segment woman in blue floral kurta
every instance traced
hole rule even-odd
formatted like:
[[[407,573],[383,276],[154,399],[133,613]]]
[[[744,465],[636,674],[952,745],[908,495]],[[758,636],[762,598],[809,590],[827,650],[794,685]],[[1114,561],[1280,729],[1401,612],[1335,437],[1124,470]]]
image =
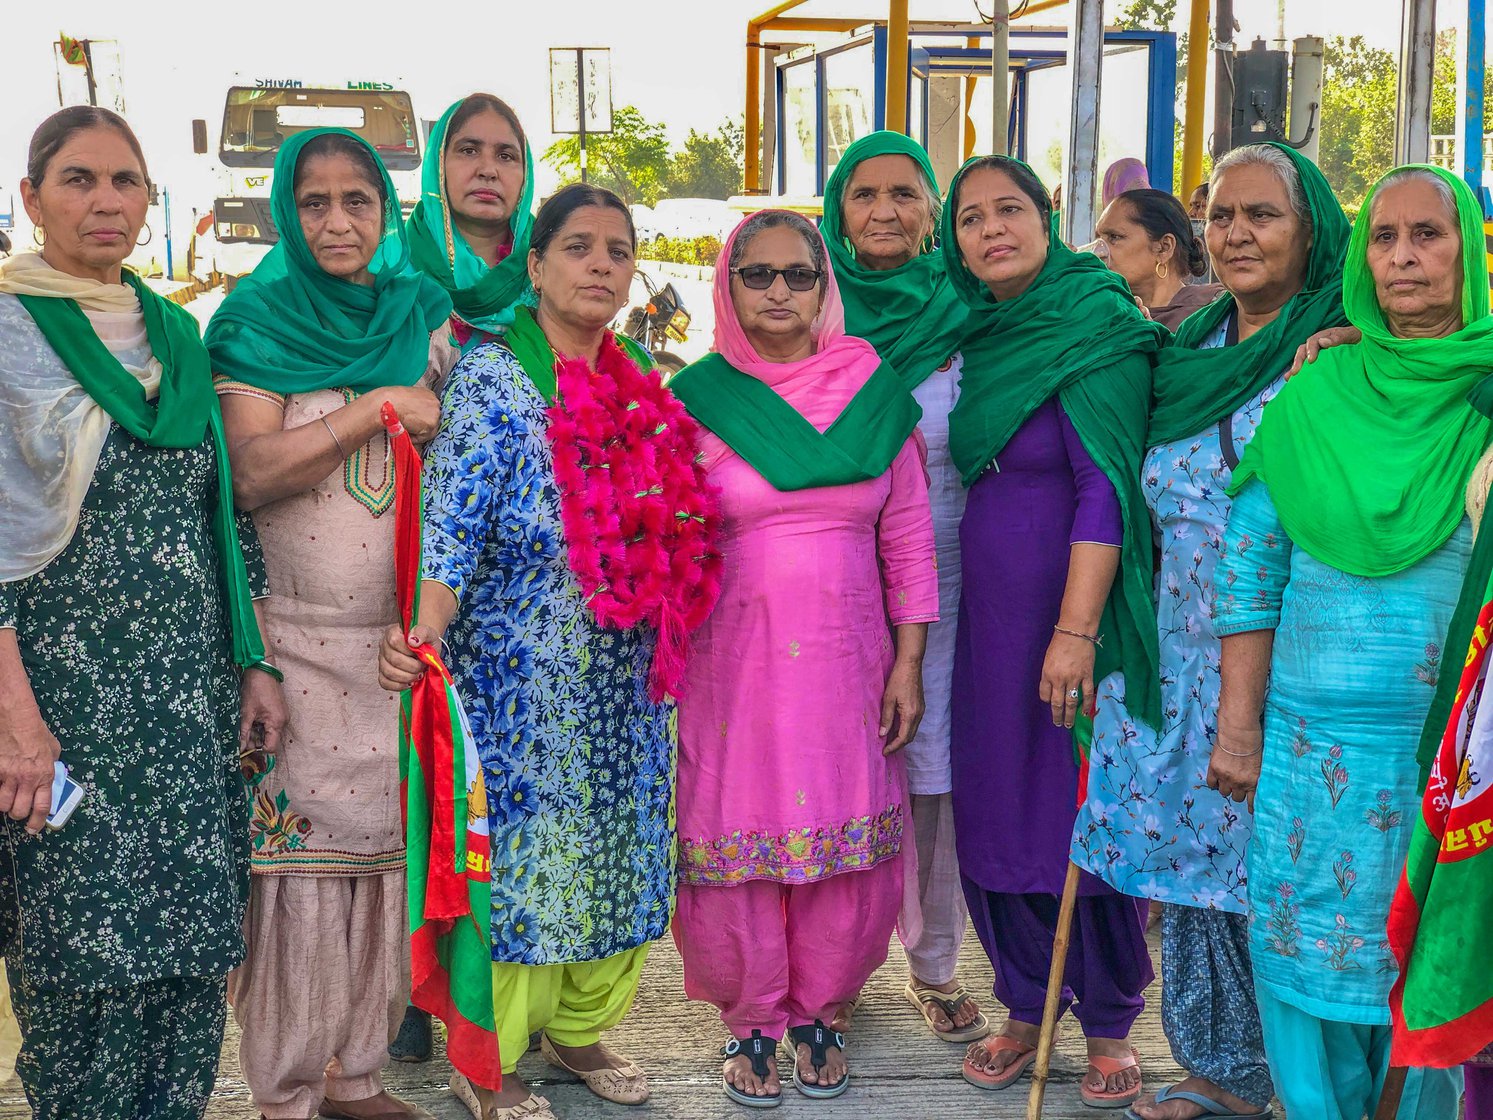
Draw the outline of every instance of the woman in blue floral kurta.
[[[538,305],[518,309],[501,342],[480,343],[464,356],[446,381],[439,432],[425,454],[422,587],[416,625],[386,630],[380,651],[380,680],[391,691],[407,687],[422,669],[406,644],[443,640],[484,771],[491,843],[491,986],[503,1080],[492,1089],[457,1075],[451,1087],[475,1116],[554,1120],[548,1105],[514,1073],[532,1032],[542,1031],[541,1053],[551,1064],[579,1075],[595,1094],[617,1103],[641,1104],[650,1094],[642,1067],[603,1047],[599,1035],[620,1021],[633,1001],[648,947],[669,926],[675,889],[673,708],[687,654],[687,637],[715,603],[720,559],[713,542],[718,523],[697,450],[698,428],[663,385],[644,352],[608,330],[634,277],[635,236],[627,206],[609,190],[573,184],[549,199],[536,217],[527,263]]]
[[[446,386],[441,430],[426,456],[423,578],[446,584],[462,605],[447,632],[452,667],[486,771],[492,846],[493,960],[532,965],[601,960],[659,938],[667,929],[674,891],[671,708],[648,699],[647,677],[654,650],[651,632],[602,629],[588,610],[567,562],[543,399],[510,350],[491,342],[477,348],[457,365]]]
[[[1248,949],[1246,852],[1253,827],[1250,810],[1207,787],[1219,700],[1219,643],[1211,623],[1215,576],[1231,505],[1227,490],[1235,468],[1282,383],[1291,355],[1313,332],[1341,320],[1341,260],[1349,225],[1320,172],[1304,158],[1265,144],[1236,149],[1214,172],[1212,196],[1216,212],[1206,236],[1226,294],[1182,323],[1175,341],[1158,357],[1151,424],[1141,482],[1160,540],[1157,619],[1163,701],[1160,734],[1126,709],[1123,681],[1102,682],[1097,702],[1087,797],[1077,816],[1072,853],[1073,860],[1120,891],[1162,902],[1162,1016],[1166,1037],[1187,1078],[1133,1107],[1140,1120],[1192,1120],[1211,1107],[1238,1115],[1266,1115],[1274,1093],[1255,1004]],[[1263,283],[1254,257],[1266,262],[1275,283]]]
[[[1385,930],[1419,804],[1417,748],[1442,668],[1442,650],[1471,550],[1471,529],[1463,507],[1468,478],[1493,438],[1493,422],[1469,405],[1469,396],[1485,394],[1493,356],[1480,204],[1461,180],[1437,168],[1399,168],[1374,188],[1359,215],[1345,257],[1343,305],[1362,341],[1328,351],[1277,394],[1235,472],[1213,615],[1221,646],[1221,694],[1210,780],[1222,793],[1254,803],[1255,829],[1249,851],[1250,952],[1269,1065],[1289,1115],[1354,1120],[1374,1111],[1390,1064],[1390,990],[1398,968]],[[1441,1120],[1456,1116],[1462,1076],[1456,1069],[1410,1069],[1398,1111],[1399,1120]]]

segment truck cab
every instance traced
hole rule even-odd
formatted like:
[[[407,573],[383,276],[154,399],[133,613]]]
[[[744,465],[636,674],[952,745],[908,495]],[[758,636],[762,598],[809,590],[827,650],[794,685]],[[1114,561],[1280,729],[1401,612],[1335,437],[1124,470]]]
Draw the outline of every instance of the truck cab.
[[[226,94],[218,153],[219,191],[212,207],[211,238],[216,244],[198,246],[198,258],[210,257],[215,270],[231,276],[249,271],[279,238],[269,204],[274,164],[281,145],[298,132],[321,127],[342,127],[363,137],[377,151],[391,175],[403,213],[407,216],[420,195],[421,131],[408,93],[381,82],[350,82],[345,86],[308,87],[295,80],[263,80],[255,84],[230,86]]]

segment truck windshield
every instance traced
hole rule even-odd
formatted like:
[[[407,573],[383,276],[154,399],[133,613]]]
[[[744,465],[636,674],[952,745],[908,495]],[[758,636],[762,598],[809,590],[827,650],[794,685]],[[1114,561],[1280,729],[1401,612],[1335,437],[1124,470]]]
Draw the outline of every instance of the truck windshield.
[[[416,123],[409,95],[401,90],[271,89],[234,87],[227,91],[219,157],[226,166],[272,168],[279,146],[291,135],[315,127],[341,127],[356,132],[374,147],[390,170],[410,170],[421,165]]]

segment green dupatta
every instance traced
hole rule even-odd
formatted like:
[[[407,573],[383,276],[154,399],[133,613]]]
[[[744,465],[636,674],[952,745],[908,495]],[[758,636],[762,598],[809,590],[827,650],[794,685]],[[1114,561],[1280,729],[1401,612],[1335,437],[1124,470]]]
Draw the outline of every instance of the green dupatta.
[[[533,221],[534,160],[526,140],[523,191],[510,220],[513,241],[509,255],[492,267],[474,253],[452,221],[446,194],[444,172],[446,137],[450,120],[466,99],[450,106],[432,129],[422,166],[421,197],[407,223],[412,262],[416,268],[438,282],[450,295],[456,315],[464,322],[490,334],[502,333],[513,323],[518,307],[533,304],[533,292],[526,269]]]
[[[1327,181],[1315,164],[1284,144],[1271,143],[1289,157],[1297,169],[1313,224],[1313,239],[1302,289],[1286,303],[1275,320],[1234,347],[1199,349],[1235,311],[1235,298],[1225,292],[1184,320],[1172,341],[1155,358],[1152,413],[1146,442],[1151,447],[1190,438],[1231,415],[1280,377],[1291,366],[1297,348],[1316,332],[1346,323],[1342,306],[1343,258],[1350,226]]]
[[[936,176],[924,147],[899,132],[879,131],[859,139],[846,150],[826,186],[821,227],[845,309],[847,334],[867,339],[911,390],[950,360],[965,335],[970,312],[950,283],[944,258],[931,238],[922,253],[897,268],[881,271],[860,266],[843,225],[843,197],[856,166],[868,159],[891,154],[906,156],[916,164],[936,198]]]
[[[547,405],[553,403],[557,387],[555,368],[557,357],[529,308],[517,307],[513,321],[501,341],[508,347]],[[610,332],[629,359],[645,372],[654,367],[651,355],[633,339],[620,333]]]
[[[1384,180],[1370,192],[1354,225],[1345,263],[1344,300],[1348,320],[1364,334],[1361,343],[1327,349],[1274,397],[1232,478],[1231,495],[1255,477],[1264,483],[1291,540],[1318,560],[1348,574],[1373,578],[1397,573],[1417,563],[1448,541],[1464,516],[1465,486],[1474,466],[1493,438],[1493,421],[1469,405],[1469,397],[1493,371],[1493,318],[1489,314],[1488,272],[1480,203],[1461,179],[1441,169],[1421,165],[1450,186],[1456,199],[1462,247],[1464,327],[1445,338],[1399,338],[1389,332],[1367,260],[1374,200]]]
[[[141,386],[98,337],[86,315],[74,300],[22,295],[17,297],[51,346],[83,388],[122,428],[151,447],[194,448],[210,433],[214,446],[217,474],[217,501],[212,520],[213,535],[223,569],[234,662],[244,669],[264,663],[265,651],[253,608],[246,567],[235,521],[230,462],[208,356],[190,313],[153,292],[127,268],[122,277],[138,294],[151,351],[164,368],[156,402],[149,403]]]
[[[668,385],[690,413],[768,481],[775,489],[785,492],[878,479],[888,469],[919,421],[922,412],[890,365],[883,361],[823,434],[766,383],[734,367],[720,353],[712,353],[676,374]]]
[[[272,214],[281,238],[250,274],[239,282],[214,315],[204,337],[215,371],[232,379],[283,395],[326,389],[348,389],[359,393],[391,385],[413,385],[426,373],[431,334],[448,316],[451,302],[432,279],[412,270],[395,188],[376,151],[361,138],[344,129],[313,129],[291,136],[277,154],[271,197]],[[373,284],[365,285],[330,275],[317,262],[305,240],[295,200],[294,179],[301,152],[308,143],[329,133],[344,136],[367,148],[381,174],[386,195],[383,234],[371,264]]]
[[[1160,690],[1152,572],[1150,517],[1139,485],[1149,407],[1151,359],[1166,332],[1141,314],[1123,280],[1091,254],[1073,253],[1050,227],[1046,264],[1025,292],[1013,299],[999,302],[965,264],[957,241],[955,204],[968,161],[951,183],[943,210],[941,247],[953,286],[973,312],[970,335],[964,343],[960,398],[950,416],[950,450],[966,486],[973,485],[992,466],[1008,441],[1036,410],[1056,395],[1092,459],[1113,485],[1123,513],[1122,559],[1100,625],[1104,643],[1096,653],[1096,680],[1119,668],[1125,674],[1129,709],[1153,727],[1160,727]]]

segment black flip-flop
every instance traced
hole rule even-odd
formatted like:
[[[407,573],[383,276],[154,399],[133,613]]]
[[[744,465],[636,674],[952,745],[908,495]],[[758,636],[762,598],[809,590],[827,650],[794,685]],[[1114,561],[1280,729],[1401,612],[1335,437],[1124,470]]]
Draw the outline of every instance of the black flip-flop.
[[[811,1064],[817,1076],[827,1063],[827,1049],[832,1046],[843,1052],[845,1042],[843,1034],[829,1029],[822,1021],[816,1019],[814,1024],[788,1028],[788,1037],[795,1044],[792,1079],[794,1086],[801,1094],[812,1099],[829,1099],[837,1097],[845,1092],[849,1084],[848,1070],[834,1085],[809,1084],[801,1080],[795,1045],[802,1044],[810,1048]]]
[[[770,1072],[767,1059],[775,1053],[778,1043],[777,1039],[764,1037],[760,1030],[754,1029],[749,1039],[731,1038],[721,1049],[720,1053],[727,1061],[738,1056],[745,1056],[749,1058],[753,1074],[765,1084]],[[727,1097],[736,1103],[751,1108],[763,1109],[777,1107],[781,1102],[781,1091],[769,1095],[757,1096],[745,1093],[735,1087],[722,1071],[722,1086]]]

